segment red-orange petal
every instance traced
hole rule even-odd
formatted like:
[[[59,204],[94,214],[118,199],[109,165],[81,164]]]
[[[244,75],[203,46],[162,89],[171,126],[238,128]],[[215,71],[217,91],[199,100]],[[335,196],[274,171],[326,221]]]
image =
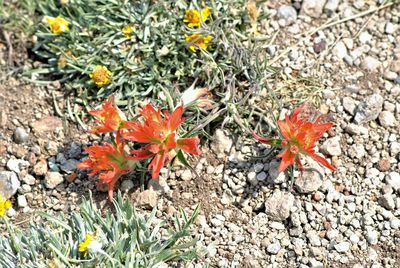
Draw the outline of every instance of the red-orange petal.
[[[177,143],[178,147],[179,148],[188,153],[195,155],[199,155],[200,153],[198,146],[199,142],[200,142],[199,138],[195,137],[190,137],[192,138],[184,138],[178,139]]]
[[[153,159],[149,165],[147,169],[152,170],[152,179],[156,179],[159,175],[161,168],[163,167],[168,155],[166,154],[168,153],[164,153],[160,154],[157,154]]]
[[[172,113],[169,119],[168,124],[168,129],[172,132],[176,130],[183,122],[182,116],[183,112],[183,106],[178,106]]]
[[[282,172],[286,170],[288,166],[293,165],[295,162],[295,155],[291,154],[289,150],[284,150],[283,152],[278,155],[278,157],[281,157],[282,159],[278,169],[279,172]]]
[[[311,157],[318,162],[329,169],[333,171],[334,171],[337,169],[329,163],[325,158],[315,153],[311,153],[310,155],[309,153],[310,157]]]

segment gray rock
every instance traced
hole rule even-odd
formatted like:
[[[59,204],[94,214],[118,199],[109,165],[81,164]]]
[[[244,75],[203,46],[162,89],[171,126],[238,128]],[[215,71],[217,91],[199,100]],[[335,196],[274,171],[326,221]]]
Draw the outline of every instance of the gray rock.
[[[357,105],[356,101],[353,98],[349,97],[344,97],[342,100],[342,104],[345,111],[349,113],[350,115],[354,115],[355,114],[355,110]]]
[[[367,56],[362,60],[361,64],[361,68],[366,71],[370,72],[374,72],[378,70],[378,69],[381,65],[381,64],[379,60],[371,56]]]
[[[316,17],[314,18],[320,17],[323,11],[323,8],[325,4],[326,0],[303,0],[301,8],[301,14],[310,16],[311,17]]]
[[[281,248],[281,244],[280,246],[279,242],[275,242],[275,243],[268,245],[267,250],[268,253],[276,255],[279,251]]]
[[[360,103],[357,107],[356,109],[356,113],[354,118],[354,122],[357,124],[361,124],[367,122],[377,119],[377,118],[382,110],[383,102],[384,101],[382,96],[378,94],[374,94],[370,96],[365,100],[366,101]]]
[[[49,189],[53,189],[64,181],[64,179],[62,175],[58,172],[48,172],[45,176],[44,183],[45,181],[45,186]]]
[[[339,136],[335,136],[326,140],[321,147],[321,152],[328,155],[333,156],[337,156],[341,155],[342,151],[341,150],[340,138]]]
[[[393,198],[391,194],[383,194],[378,200],[379,204],[385,208],[389,210],[391,210],[395,209],[395,203]]]
[[[25,131],[25,129],[21,127],[17,127],[14,132],[13,139],[14,137],[14,142],[18,144],[22,144],[27,142],[29,138],[29,134]]]
[[[340,253],[344,253],[349,251],[351,244],[349,242],[345,242],[345,241],[334,245],[334,248]]]
[[[286,25],[288,25],[292,24],[296,21],[297,17],[297,13],[293,6],[286,5],[278,8],[277,13],[277,17],[280,19],[284,20]]]
[[[265,181],[266,177],[267,179],[267,174],[263,171],[259,173],[259,175],[258,173],[256,177],[258,181]]]
[[[395,117],[393,113],[389,111],[382,111],[379,115],[379,122],[381,126],[386,127],[392,127],[396,125],[396,121]]]
[[[18,174],[23,170],[29,167],[30,163],[27,161],[20,159],[9,159],[7,162],[7,168],[11,171],[15,172]]]
[[[120,188],[122,192],[126,192],[134,188],[134,183],[133,181],[128,179],[129,180],[126,180],[122,181],[121,186],[120,184]]]
[[[17,191],[20,186],[20,180],[19,182],[18,177],[14,172],[4,171],[0,171],[0,194],[3,198],[8,199],[14,195]]]
[[[79,165],[79,161],[74,159],[69,159],[65,161],[65,162],[60,165],[61,170],[68,173],[75,171],[77,168],[78,163]]]
[[[400,189],[400,174],[397,172],[390,172],[385,178],[387,184],[388,184],[396,191]]]
[[[290,210],[293,205],[294,201],[294,197],[291,193],[278,191],[276,191],[265,201],[266,213],[266,214],[270,216],[272,220],[277,221],[282,221],[286,219],[290,216]]]
[[[28,204],[25,196],[24,195],[20,195],[17,197],[17,201],[18,207],[23,208],[28,206]]]
[[[66,153],[68,158],[72,158],[79,159],[81,156],[82,151],[81,146],[79,143],[72,142],[70,146]]]

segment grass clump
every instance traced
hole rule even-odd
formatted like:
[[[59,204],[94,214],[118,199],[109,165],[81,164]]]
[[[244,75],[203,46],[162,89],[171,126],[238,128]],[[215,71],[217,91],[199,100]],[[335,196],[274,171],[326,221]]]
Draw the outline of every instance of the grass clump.
[[[83,202],[79,212],[75,212],[71,215],[59,214],[55,216],[45,213],[40,213],[42,223],[32,222],[29,228],[23,231],[11,226],[7,221],[8,233],[4,236],[0,236],[0,266],[5,268],[12,267],[143,267],[154,267],[166,262],[175,262],[187,263],[196,258],[205,251],[196,247],[197,238],[192,238],[190,227],[200,212],[198,206],[190,217],[181,210],[181,218],[175,217],[174,222],[175,228],[168,231],[165,230],[165,222],[158,221],[155,217],[156,209],[148,216],[139,215],[129,201],[123,199],[119,193],[117,200],[114,200],[115,214],[109,211],[104,214],[98,209],[91,199]]]

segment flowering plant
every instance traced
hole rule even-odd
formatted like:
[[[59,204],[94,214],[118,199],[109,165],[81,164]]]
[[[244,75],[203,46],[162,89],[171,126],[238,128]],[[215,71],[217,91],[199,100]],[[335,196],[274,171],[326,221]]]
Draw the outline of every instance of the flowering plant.
[[[321,123],[321,117],[319,116],[313,121],[310,120],[310,116],[305,115],[304,110],[304,104],[294,110],[290,117],[286,114],[284,120],[278,120],[277,124],[278,124],[282,139],[263,138],[254,133],[253,134],[255,139],[263,143],[282,149],[281,153],[278,155],[282,160],[278,168],[279,172],[283,172],[290,166],[296,165],[301,170],[303,170],[303,166],[301,162],[301,155],[305,155],[309,156],[321,164],[333,171],[337,170],[326,159],[316,153],[315,150],[316,143],[324,133],[326,131],[334,125],[330,122],[325,123]]]
[[[199,140],[197,137],[185,138],[179,138],[176,132],[179,127],[184,121],[182,117],[183,113],[183,106],[179,106],[170,114],[165,110],[162,114],[160,109],[156,110],[152,105],[148,104],[140,111],[143,118],[143,122],[135,121],[127,121],[126,117],[118,108],[113,97],[109,97],[105,102],[100,109],[90,111],[90,114],[94,116],[98,125],[91,128],[91,132],[97,134],[115,132],[115,138],[113,142],[102,145],[93,145],[85,149],[89,157],[78,165],[79,168],[89,168],[92,170],[88,175],[98,175],[99,179],[99,184],[108,185],[109,200],[112,199],[114,185],[121,176],[128,173],[134,169],[136,161],[146,159],[151,159],[148,167],[152,172],[152,178],[156,179],[159,175],[161,168],[172,159],[174,152],[182,156],[182,151],[195,155],[200,153],[198,149]],[[141,148],[132,150],[130,156],[124,140],[134,141],[142,144]]]

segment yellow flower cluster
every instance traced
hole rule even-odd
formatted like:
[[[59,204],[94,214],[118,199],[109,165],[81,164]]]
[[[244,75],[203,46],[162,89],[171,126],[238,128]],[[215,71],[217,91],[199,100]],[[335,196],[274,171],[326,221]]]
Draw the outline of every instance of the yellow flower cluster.
[[[207,21],[211,14],[211,8],[207,6],[200,11],[195,9],[190,9],[185,11],[185,16],[183,21],[187,24],[188,27],[199,27],[203,21],[203,23]],[[198,49],[202,49],[207,50],[208,44],[212,41],[213,37],[210,35],[204,35],[197,33],[190,35],[186,35],[185,38],[187,44],[189,48],[192,52],[196,52]]]
[[[48,23],[53,34],[59,34],[70,31],[69,30],[69,22],[60,16],[56,17],[48,17],[46,18],[47,22]]]
[[[211,14],[211,8],[207,6],[207,7],[202,10],[199,12],[198,10],[194,9],[186,10],[185,13],[185,17],[183,21],[186,23],[187,23],[188,27],[199,27],[201,24],[201,22],[205,22],[209,17]]]
[[[92,72],[90,75],[90,77],[93,81],[98,87],[102,87],[109,84],[111,81],[112,72],[108,70],[106,66],[98,65],[96,65],[92,71]]]
[[[0,217],[4,217],[6,212],[6,210],[10,208],[12,204],[11,203],[9,200],[7,200],[0,196]]]

